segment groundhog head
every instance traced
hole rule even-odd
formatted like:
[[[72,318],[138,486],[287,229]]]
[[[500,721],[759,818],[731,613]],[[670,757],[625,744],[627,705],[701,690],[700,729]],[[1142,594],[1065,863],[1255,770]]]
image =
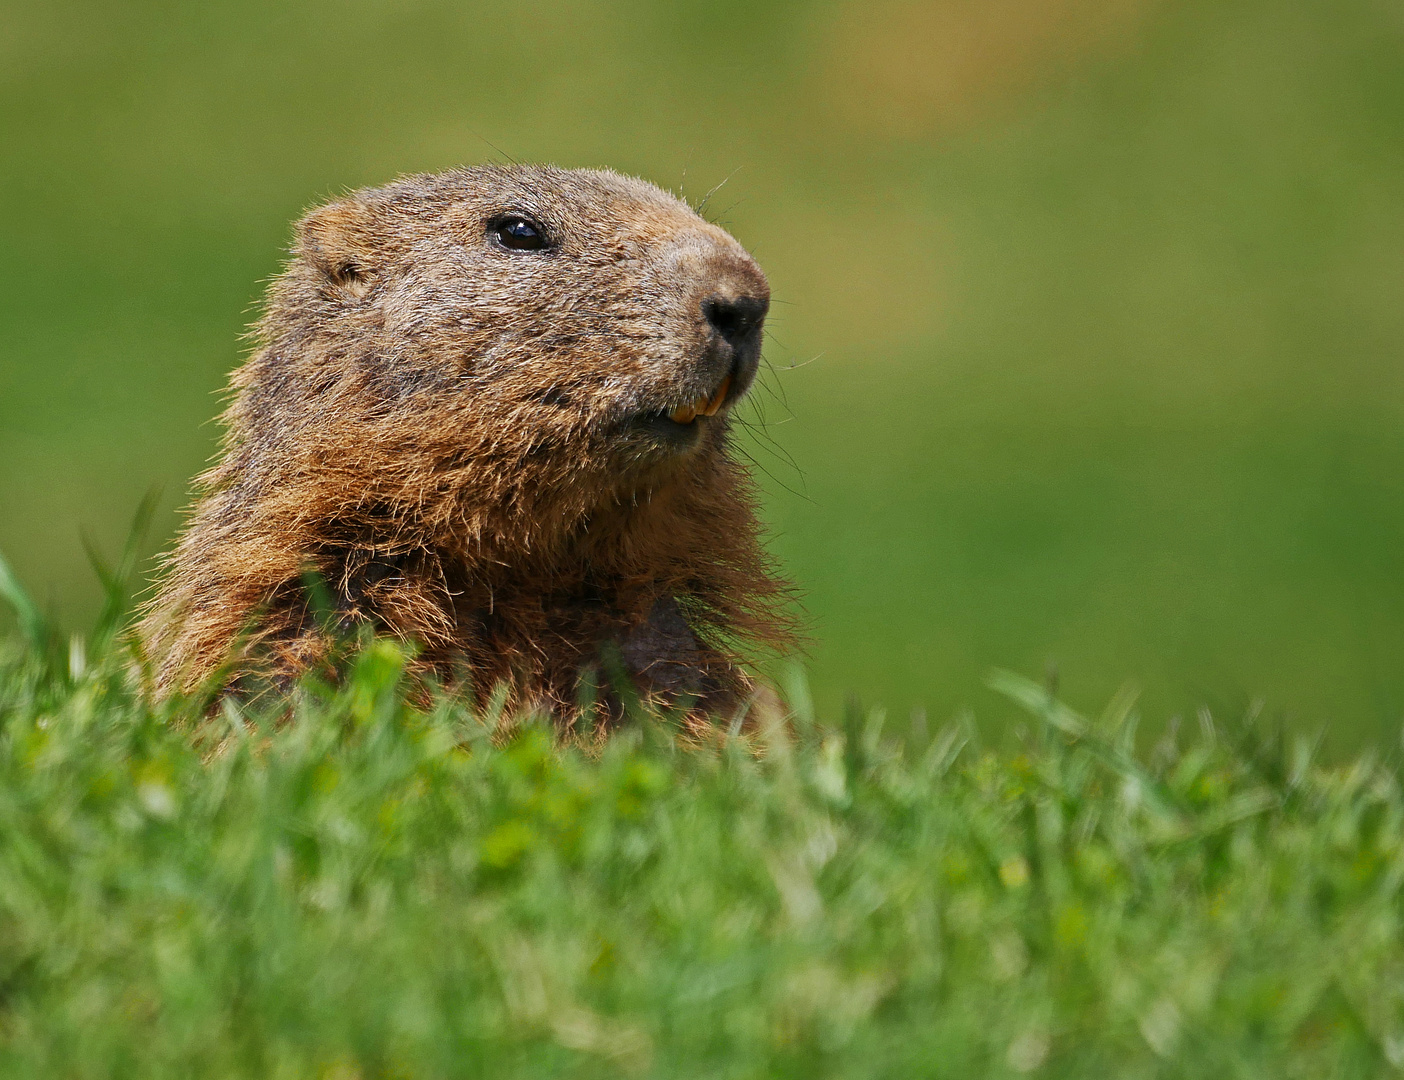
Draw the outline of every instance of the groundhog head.
[[[720,699],[745,684],[732,649],[742,639],[782,642],[788,632],[776,604],[782,590],[759,548],[749,478],[727,452],[730,411],[756,380],[770,289],[758,265],[733,237],[660,188],[607,171],[479,166],[360,191],[310,212],[298,225],[292,261],[271,289],[255,355],[235,374],[224,456],[201,481],[203,496],[145,624],[168,683],[184,684],[213,669],[242,630],[269,668],[293,674],[321,653],[303,585],[311,568],[331,585],[343,622],[366,620],[417,642],[428,664],[467,666],[479,682],[507,680],[522,699],[567,709],[581,672],[609,645],[645,683]]]
[[[470,404],[473,424],[506,445],[571,446],[618,470],[621,483],[636,478],[639,470],[685,457],[716,436],[718,417],[745,393],[756,376],[770,289],[758,265],[731,236],[655,186],[608,172],[485,167],[414,179],[353,195],[310,213],[299,225],[296,272],[285,282],[276,321],[299,333],[313,326],[330,348],[353,340],[379,354],[377,389],[389,400],[402,396]]]

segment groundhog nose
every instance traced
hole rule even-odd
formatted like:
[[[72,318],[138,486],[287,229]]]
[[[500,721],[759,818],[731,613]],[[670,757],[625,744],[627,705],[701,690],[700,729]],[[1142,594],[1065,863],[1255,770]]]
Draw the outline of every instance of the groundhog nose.
[[[767,298],[759,296],[728,297],[715,294],[702,301],[702,311],[707,321],[728,344],[738,350],[751,343],[758,335],[768,310],[769,302]]]

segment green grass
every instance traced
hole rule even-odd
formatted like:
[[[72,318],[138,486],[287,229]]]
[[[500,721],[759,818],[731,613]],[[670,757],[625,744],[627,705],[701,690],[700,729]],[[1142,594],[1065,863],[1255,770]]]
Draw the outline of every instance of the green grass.
[[[796,679],[789,722],[764,713],[753,732],[686,749],[663,717],[634,717],[593,755],[558,743],[543,725],[445,700],[426,710],[405,703],[401,651],[382,640],[356,654],[336,687],[307,683],[290,698],[291,724],[228,706],[196,736],[187,705],[148,705],[113,634],[116,605],[96,634],[62,646],[36,615],[0,658],[0,1075],[67,1077],[991,1077],[1331,1077],[1389,1075],[1404,1056],[1404,796],[1395,764],[1371,755],[1336,766],[1252,723],[1200,722],[1139,751],[1130,696],[1085,720],[1035,684],[1008,674],[992,680],[1031,717],[1015,750],[981,748],[968,725],[890,737],[878,710],[816,720]]]

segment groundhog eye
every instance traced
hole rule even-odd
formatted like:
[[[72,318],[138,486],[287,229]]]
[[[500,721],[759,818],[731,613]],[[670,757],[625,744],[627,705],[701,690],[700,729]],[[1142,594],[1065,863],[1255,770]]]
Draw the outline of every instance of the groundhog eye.
[[[491,232],[502,246],[514,250],[534,251],[543,249],[548,245],[542,229],[534,222],[527,218],[519,216],[501,218],[492,225]]]

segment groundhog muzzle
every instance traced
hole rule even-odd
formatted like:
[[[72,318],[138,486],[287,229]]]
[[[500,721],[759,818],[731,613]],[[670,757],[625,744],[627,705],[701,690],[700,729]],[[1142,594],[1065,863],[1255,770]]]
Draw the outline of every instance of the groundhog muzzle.
[[[729,234],[649,183],[607,172],[533,167],[474,167],[363,190],[312,211],[298,225],[291,261],[270,287],[252,357],[233,375],[222,456],[197,482],[198,499],[140,627],[163,690],[188,690],[222,677],[230,687],[284,683],[329,655],[328,614],[343,629],[367,624],[416,644],[418,667],[485,693],[505,684],[514,704],[573,717],[583,676],[604,684],[619,667],[649,699],[694,699],[707,709],[732,708],[749,687],[737,649],[784,649],[791,640],[784,591],[760,545],[750,475],[727,454],[732,411],[756,378],[770,290],[758,265]]]

